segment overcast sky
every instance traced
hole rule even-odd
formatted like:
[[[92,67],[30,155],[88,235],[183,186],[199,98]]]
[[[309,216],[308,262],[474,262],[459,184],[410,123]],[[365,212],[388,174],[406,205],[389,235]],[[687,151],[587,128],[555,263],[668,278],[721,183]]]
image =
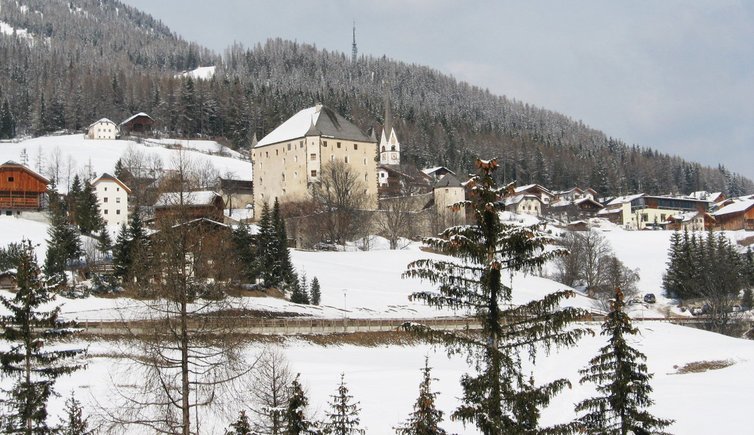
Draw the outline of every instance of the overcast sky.
[[[489,91],[563,113],[630,144],[648,146],[710,165],[721,164],[754,180],[754,2],[719,0],[700,1],[682,0],[583,1],[364,0],[251,1],[247,0],[121,0],[160,19],[181,36],[220,52],[235,41],[248,46],[276,37],[310,43],[318,47],[350,53],[352,22],[356,20],[358,53],[390,58],[430,66]]]

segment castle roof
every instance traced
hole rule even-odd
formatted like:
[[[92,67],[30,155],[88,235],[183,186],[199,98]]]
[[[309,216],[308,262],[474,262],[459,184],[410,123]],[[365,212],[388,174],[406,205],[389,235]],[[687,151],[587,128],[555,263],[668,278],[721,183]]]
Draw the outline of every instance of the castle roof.
[[[365,134],[354,124],[328,107],[319,104],[315,106],[301,110],[264,137],[256,144],[257,148],[282,142],[303,138],[309,135],[314,135],[331,138],[364,142],[376,142]]]

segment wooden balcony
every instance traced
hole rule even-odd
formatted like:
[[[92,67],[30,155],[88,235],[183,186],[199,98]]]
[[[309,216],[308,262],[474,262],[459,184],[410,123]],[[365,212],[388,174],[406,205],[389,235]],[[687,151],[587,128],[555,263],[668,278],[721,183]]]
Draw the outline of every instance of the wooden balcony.
[[[0,208],[5,209],[36,209],[40,208],[40,199],[38,195],[21,195],[17,196],[0,193]]]

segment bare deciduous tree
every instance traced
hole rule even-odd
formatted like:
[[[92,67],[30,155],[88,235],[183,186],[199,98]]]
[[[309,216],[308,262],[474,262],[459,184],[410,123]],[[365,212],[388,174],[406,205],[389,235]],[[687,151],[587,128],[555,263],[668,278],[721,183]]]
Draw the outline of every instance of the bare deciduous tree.
[[[311,193],[314,200],[321,206],[322,216],[320,228],[324,236],[332,242],[342,244],[353,239],[369,226],[368,218],[362,209],[367,202],[365,185],[356,171],[349,165],[340,161],[332,161],[323,165],[319,182],[312,184]]]
[[[254,429],[261,434],[277,435],[285,433],[286,427],[285,415],[291,392],[290,385],[294,378],[289,368],[287,360],[281,350],[272,348],[265,351],[260,357],[252,373],[252,379],[251,392],[254,405],[252,409],[253,413],[256,417],[254,421]]]

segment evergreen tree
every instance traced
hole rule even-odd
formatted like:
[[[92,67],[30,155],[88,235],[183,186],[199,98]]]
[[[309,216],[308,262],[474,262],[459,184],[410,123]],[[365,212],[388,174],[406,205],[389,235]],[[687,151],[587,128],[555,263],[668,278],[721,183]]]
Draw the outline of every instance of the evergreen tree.
[[[74,224],[78,224],[78,220],[77,216],[78,210],[78,205],[80,201],[82,192],[82,187],[80,179],[77,173],[74,177],[66,197],[66,201],[67,209],[69,212],[69,221]]]
[[[55,282],[65,282],[63,275],[65,271],[72,263],[75,259],[79,258],[82,252],[79,235],[75,228],[69,224],[63,204],[56,192],[52,191],[50,194],[50,205],[51,223],[48,232],[49,237],[47,250],[44,267],[45,274]]]
[[[90,235],[105,228],[104,221],[101,216],[97,199],[92,184],[87,182],[79,196],[76,205],[76,209],[77,223],[80,229],[83,234]]]
[[[307,279],[305,274],[303,274],[299,282],[294,285],[290,300],[295,303],[302,304],[309,304],[310,302],[308,290],[308,284]]]
[[[97,250],[103,254],[103,255],[107,255],[110,250],[112,249],[113,245],[109,232],[106,228],[102,228],[99,232],[97,239]]]
[[[126,281],[135,278],[138,282],[139,276],[137,272],[148,258],[148,243],[146,231],[137,209],[132,214],[129,220],[129,226],[122,225],[113,248],[113,257],[114,275]]]
[[[131,264],[130,245],[130,235],[128,229],[125,224],[122,224],[114,245],[113,246],[113,260],[114,274],[115,276],[123,279],[129,274]]]
[[[62,420],[58,434],[63,435],[89,435],[95,432],[88,430],[88,419],[83,414],[83,409],[79,401],[76,400],[74,395],[72,393],[70,398],[66,400],[65,406],[66,418]]]
[[[317,306],[320,304],[321,297],[321,293],[320,284],[316,275],[311,282],[310,297],[310,304]]]
[[[227,430],[225,435],[251,435],[253,434],[250,423],[246,414],[244,410],[240,411],[238,420],[230,425],[230,428]]]
[[[315,425],[306,417],[306,411],[309,401],[299,381],[300,374],[292,381],[290,389],[290,397],[288,403],[285,420],[287,421],[286,435],[303,435],[317,433],[313,430]]]
[[[750,245],[747,249],[745,256],[745,271],[744,273],[746,281],[749,286],[754,286],[754,253]]]
[[[423,325],[407,324],[407,329],[447,347],[449,352],[465,352],[480,370],[476,376],[465,375],[462,380],[463,395],[460,407],[453,413],[452,418],[475,424],[481,432],[490,434],[531,433],[539,431],[538,410],[547,405],[553,396],[570,384],[566,379],[558,379],[536,387],[524,374],[521,361],[525,354],[534,359],[538,347],[571,346],[588,330],[577,328],[566,329],[569,323],[584,316],[583,310],[559,307],[562,300],[573,295],[568,291],[556,292],[521,306],[512,305],[512,289],[503,284],[503,271],[533,271],[564,251],[545,249],[547,244],[553,242],[538,226],[524,227],[502,224],[499,214],[502,204],[497,200],[513,186],[498,189],[492,176],[498,162],[477,160],[479,174],[470,181],[471,199],[453,206],[470,208],[475,217],[475,224],[447,228],[438,238],[425,239],[424,243],[439,252],[456,257],[460,260],[419,260],[409,264],[404,276],[423,279],[439,285],[438,292],[413,293],[410,297],[440,308],[473,309],[482,327],[479,336],[463,332],[436,331]]]
[[[590,360],[588,367],[580,371],[582,377],[580,383],[590,382],[596,384],[598,396],[584,400],[576,405],[576,412],[587,412],[578,419],[576,426],[590,434],[606,434],[625,435],[631,433],[664,434],[663,429],[674,421],[657,418],[644,409],[654,404],[648,395],[653,391],[649,383],[653,375],[647,373],[646,356],[626,342],[629,336],[638,334],[638,329],[632,326],[630,318],[623,310],[624,305],[623,294],[620,289],[616,289],[616,296],[609,313],[602,327],[602,335],[608,336],[608,344],[600,349],[598,355]]]
[[[4,390],[5,396],[0,402],[9,412],[0,416],[0,425],[5,433],[42,434],[50,433],[51,429],[47,425],[47,402],[52,393],[55,380],[62,375],[69,374],[85,366],[75,359],[84,352],[80,349],[64,349],[44,350],[47,344],[67,337],[74,333],[72,329],[76,325],[58,320],[60,306],[48,311],[39,309],[43,305],[52,302],[55,298],[40,279],[40,272],[30,241],[24,241],[22,255],[18,263],[17,278],[18,289],[13,298],[0,296],[0,301],[9,314],[0,317],[2,324],[2,338],[12,344],[0,351],[0,370],[3,375],[14,378],[16,382],[10,390]]]
[[[445,430],[439,427],[443,417],[443,412],[439,410],[435,407],[435,401],[436,397],[439,393],[431,391],[431,383],[433,379],[431,376],[431,369],[428,364],[428,358],[425,358],[425,365],[422,370],[423,374],[423,378],[420,384],[419,396],[414,406],[414,411],[406,422],[395,430],[398,435],[444,435],[448,433]]]
[[[287,234],[285,226],[285,222],[280,209],[280,205],[276,197],[273,207],[272,214],[272,222],[274,230],[276,245],[275,253],[277,257],[275,261],[276,271],[282,281],[290,288],[294,288],[297,283],[297,278],[292,263],[288,246]]]
[[[328,403],[331,409],[325,414],[327,419],[324,424],[323,433],[330,435],[341,435],[364,434],[363,430],[359,428],[360,422],[359,414],[360,410],[359,406],[359,402],[353,402],[353,397],[349,392],[344,380],[344,374],[341,374],[341,380],[339,385],[335,394],[331,395],[331,399]]]
[[[16,133],[16,127],[15,120],[11,112],[7,99],[4,99],[2,106],[2,109],[0,109],[0,139],[10,139],[15,137]]]
[[[257,236],[258,244],[257,266],[266,287],[270,288],[279,286],[280,282],[279,277],[275,272],[275,261],[277,253],[277,247],[272,218],[268,204],[264,203],[262,209],[259,224],[259,228]]]
[[[236,254],[242,267],[242,273],[247,282],[255,282],[258,276],[256,247],[248,225],[242,224],[233,230],[233,238]]]

